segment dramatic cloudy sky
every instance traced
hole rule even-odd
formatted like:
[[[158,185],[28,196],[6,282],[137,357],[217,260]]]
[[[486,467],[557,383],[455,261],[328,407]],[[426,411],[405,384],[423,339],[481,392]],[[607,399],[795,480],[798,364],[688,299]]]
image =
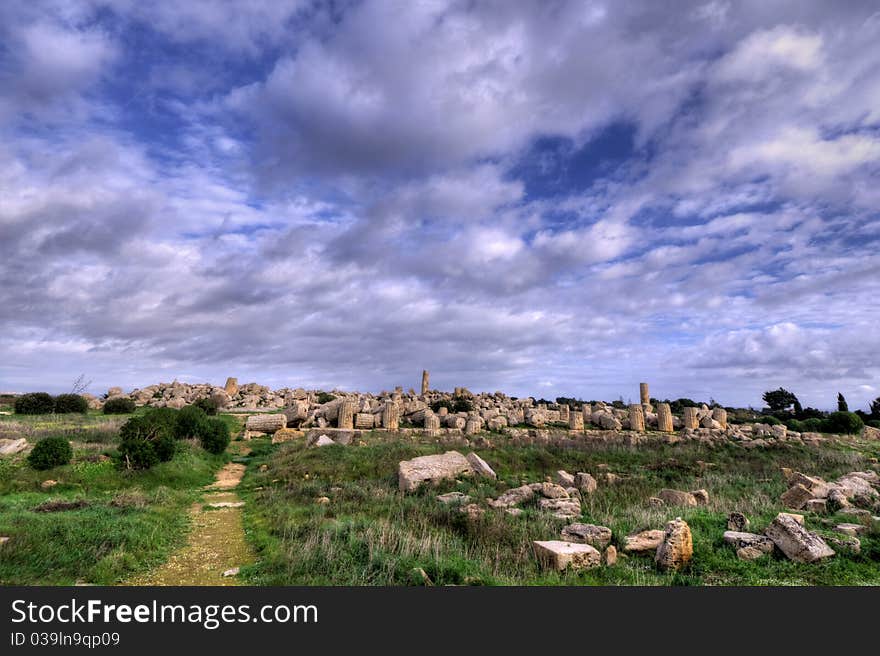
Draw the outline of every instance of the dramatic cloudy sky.
[[[0,12],[0,389],[63,391],[80,372],[94,381],[92,392],[173,380],[223,382],[228,374],[266,384],[368,390],[417,385],[422,367],[432,371],[432,385],[552,397],[635,398],[640,380],[651,381],[653,395],[759,405],[761,391],[782,385],[798,393],[805,404],[828,408],[841,390],[855,407],[880,394],[880,4],[854,1],[544,2],[479,1],[361,2],[158,0],[5,0]]]

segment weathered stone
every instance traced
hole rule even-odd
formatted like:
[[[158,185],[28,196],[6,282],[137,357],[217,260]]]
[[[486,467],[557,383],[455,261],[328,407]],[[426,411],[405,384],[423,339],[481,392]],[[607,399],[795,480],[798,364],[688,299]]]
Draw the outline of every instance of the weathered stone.
[[[426,431],[433,432],[439,431],[440,427],[440,419],[437,415],[432,412],[428,411],[424,416],[424,427]]]
[[[364,430],[371,430],[374,425],[374,415],[371,413],[365,413],[361,412],[356,414],[354,418],[354,428]],[[439,429],[439,422],[438,427]]]
[[[813,496],[812,492],[799,482],[781,495],[780,499],[786,507],[796,510],[801,509]]]
[[[0,456],[11,455],[24,451],[28,445],[26,438],[10,439],[4,439],[0,439]]]
[[[461,492],[455,491],[439,495],[436,497],[439,502],[446,504],[465,504],[470,502],[471,497]]]
[[[695,429],[699,428],[699,423],[697,411],[699,409],[692,407],[685,407],[683,410],[683,427],[686,429]]]
[[[772,540],[765,536],[747,532],[730,530],[724,532],[723,536],[724,542],[731,545],[735,548],[749,547],[757,549],[768,554],[773,552],[774,548],[774,544]]]
[[[564,470],[558,470],[556,473],[556,479],[559,484],[564,487],[572,487],[576,486],[575,477],[569,473]]]
[[[615,565],[617,561],[618,556],[616,547],[612,545],[607,546],[602,555],[602,561],[604,565],[609,567]]]
[[[630,535],[625,538],[625,544],[623,550],[628,553],[634,553],[655,552],[663,541],[666,533],[662,530],[656,529],[651,529]]]
[[[339,406],[337,417],[337,426],[341,429],[352,429],[354,426],[354,415],[357,410],[357,402],[355,399],[345,398]]]
[[[467,516],[469,520],[476,520],[481,518],[486,513],[485,508],[476,503],[470,503],[460,507],[459,511]]]
[[[549,482],[542,482],[544,483],[537,484],[539,492],[546,498],[552,499],[563,498],[568,498],[569,495],[565,488],[559,485]]]
[[[467,435],[471,435],[480,432],[482,426],[480,418],[476,417],[469,417],[466,421],[464,432]]]
[[[599,549],[603,549],[610,544],[612,537],[611,529],[606,527],[592,524],[575,523],[565,526],[561,531],[561,536],[563,540],[570,542],[589,544]]]
[[[40,484],[41,489],[45,489],[44,490],[53,488],[58,485],[58,481],[53,479],[47,479]]]
[[[388,430],[398,430],[399,426],[399,409],[395,401],[386,401],[383,407],[382,414],[382,427]]]
[[[673,418],[670,406],[668,403],[659,403],[657,409],[657,426],[659,431],[664,432],[674,432],[674,425]]]
[[[641,405],[635,404],[629,405],[629,428],[634,431],[645,432],[645,424],[644,411]]]
[[[283,428],[276,431],[273,435],[272,440],[272,444],[276,444],[290,441],[304,436],[304,432],[290,428]]]
[[[649,385],[645,382],[640,382],[640,403],[643,405],[650,405],[650,400]]]
[[[758,548],[751,546],[744,546],[736,549],[736,555],[741,560],[752,561],[767,556],[767,554]]]
[[[418,457],[411,460],[400,462],[398,466],[398,478],[400,490],[406,492],[412,491],[418,488],[423,482],[428,481],[435,483],[444,479],[453,479],[460,475],[470,475],[473,471],[470,463],[466,457],[455,451],[449,451],[443,454],[431,455]]]
[[[704,506],[709,504],[710,500],[707,490],[703,489],[699,489],[691,492],[691,494],[694,498],[698,506],[699,505]]]
[[[429,373],[427,370],[423,370],[422,374],[421,385],[421,395],[424,396],[426,395],[429,389]]]
[[[326,435],[320,435],[312,442],[310,446],[317,447],[321,447],[335,445],[336,443],[333,439]]]
[[[737,511],[729,513],[727,520],[727,527],[730,531],[743,532],[750,527],[750,522],[746,516],[741,512]]]
[[[859,538],[850,536],[829,536],[827,540],[830,544],[844,552],[848,552],[852,554],[859,554],[861,549],[861,543]]]
[[[533,546],[537,559],[546,566],[559,571],[570,568],[576,570],[596,567],[601,564],[601,554],[597,549],[587,544],[579,544],[563,541],[553,540],[551,541],[534,541]]]
[[[467,461],[469,462],[475,473],[479,476],[496,480],[497,476],[493,469],[479,456],[475,452],[470,452],[466,457]]]
[[[781,512],[766,529],[765,533],[788,558],[796,562],[811,563],[834,555],[834,551],[817,535],[808,531],[792,517]]]
[[[726,430],[727,428],[727,411],[723,408],[717,407],[712,410],[712,419],[720,424],[720,428]]]
[[[596,479],[588,473],[583,472],[579,472],[575,475],[574,486],[581,492],[590,494],[596,491],[597,487],[598,487]]]
[[[851,536],[857,536],[867,532],[867,527],[861,524],[845,523],[840,524],[836,525],[834,530],[840,533]]]
[[[226,393],[231,397],[235,397],[239,392],[239,388],[237,378],[233,377],[228,377],[224,389]]]
[[[827,513],[828,508],[828,504],[826,499],[821,499],[817,498],[815,499],[809,499],[806,503],[805,510],[818,514],[823,514]]]
[[[569,413],[568,419],[569,425],[570,430],[577,431],[583,431],[584,427],[584,418],[582,412],[575,412],[573,411]]]
[[[489,505],[496,508],[509,508],[520,504],[530,499],[534,496],[535,492],[529,485],[525,485],[508,490],[493,501],[489,501]]]
[[[266,414],[251,415],[247,418],[246,425],[246,430],[251,431],[256,431],[266,433],[273,433],[287,427],[287,417],[283,414],[268,413]]]
[[[698,506],[697,501],[693,494],[689,492],[685,492],[671,489],[663,489],[656,495],[668,505],[673,506]]]
[[[568,519],[580,516],[581,512],[581,508],[580,501],[575,498],[547,498],[539,500],[539,509],[550,512],[555,517],[561,519]]]
[[[693,555],[692,535],[688,524],[679,517],[667,524],[663,540],[657,550],[654,562],[662,569],[667,570],[678,570],[689,562]]]

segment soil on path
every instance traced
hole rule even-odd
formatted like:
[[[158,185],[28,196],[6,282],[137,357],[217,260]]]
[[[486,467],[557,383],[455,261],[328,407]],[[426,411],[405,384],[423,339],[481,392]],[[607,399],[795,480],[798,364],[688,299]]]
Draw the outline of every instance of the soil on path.
[[[242,521],[241,501],[234,491],[243,477],[246,467],[239,463],[227,463],[217,474],[214,482],[207,487],[202,501],[193,505],[190,510],[192,528],[186,545],[172,554],[166,563],[148,573],[129,581],[126,585],[211,586],[220,585],[232,586],[240,584],[237,575],[223,576],[225,572],[252,562],[253,558],[246,542]],[[248,447],[239,447],[238,455],[245,456],[251,451]],[[212,508],[211,504],[222,504]]]

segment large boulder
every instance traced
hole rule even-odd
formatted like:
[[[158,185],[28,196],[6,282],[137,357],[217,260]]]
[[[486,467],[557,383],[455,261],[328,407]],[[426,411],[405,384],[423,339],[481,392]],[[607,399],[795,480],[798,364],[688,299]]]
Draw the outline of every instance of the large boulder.
[[[27,448],[28,444],[27,440],[23,438],[17,439],[0,439],[0,455],[12,455],[23,451]]]
[[[693,555],[692,535],[688,524],[679,517],[668,523],[665,530],[664,538],[657,550],[655,557],[655,562],[662,570],[677,570],[688,563]]]
[[[545,498],[539,500],[539,508],[544,511],[550,512],[553,516],[559,519],[569,519],[579,517],[581,513],[581,508],[580,501],[576,498]]]
[[[494,501],[490,500],[489,505],[495,508],[511,508],[531,499],[536,492],[528,485],[522,485],[522,486],[508,490],[502,494]]]
[[[695,496],[691,493],[670,489],[662,489],[657,495],[657,497],[663,500],[667,505],[676,506],[698,506]]]
[[[533,546],[536,557],[546,566],[559,571],[569,568],[574,569],[587,569],[596,567],[601,564],[601,553],[593,546],[586,544],[579,544],[562,541],[554,540],[550,541],[534,541]]]
[[[819,536],[806,530],[804,526],[789,514],[780,513],[764,532],[788,558],[796,562],[805,563],[812,563],[836,554]]]
[[[445,479],[453,479],[461,475],[470,475],[474,472],[471,464],[465,456],[456,451],[449,451],[443,454],[423,456],[398,463],[398,479],[400,491],[409,492],[415,490],[425,481],[435,483]]]
[[[496,479],[497,476],[493,469],[481,458],[476,453],[472,452],[465,457],[476,474],[482,477]]]
[[[612,537],[612,532],[610,528],[605,527],[592,524],[575,523],[566,526],[562,529],[561,534],[562,540],[575,543],[588,544],[599,549],[603,549],[610,544]]]
[[[583,472],[578,472],[575,476],[574,486],[583,493],[591,494],[597,490],[597,481],[591,474]]]
[[[649,529],[626,537],[623,550],[627,553],[638,553],[655,552],[663,541],[665,534],[664,530],[654,529]]]
[[[772,540],[765,536],[742,531],[729,530],[724,532],[723,537],[725,543],[729,544],[738,550],[744,548],[756,549],[764,554],[769,554],[773,552],[774,548],[774,544]]]

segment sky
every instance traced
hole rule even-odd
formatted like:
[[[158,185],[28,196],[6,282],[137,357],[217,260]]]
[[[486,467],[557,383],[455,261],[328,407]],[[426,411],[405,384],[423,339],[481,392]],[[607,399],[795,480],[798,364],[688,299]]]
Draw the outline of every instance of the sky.
[[[8,0],[0,4],[0,390],[62,392],[84,373],[92,393],[174,380],[223,384],[227,376],[273,386],[374,391],[419,385],[422,368],[431,371],[431,386],[544,397],[638,400],[638,382],[648,381],[653,397],[712,399],[726,405],[760,406],[762,391],[784,386],[806,405],[830,409],[841,391],[855,410],[880,394],[880,6],[875,2],[741,1],[615,2],[400,1]]]

